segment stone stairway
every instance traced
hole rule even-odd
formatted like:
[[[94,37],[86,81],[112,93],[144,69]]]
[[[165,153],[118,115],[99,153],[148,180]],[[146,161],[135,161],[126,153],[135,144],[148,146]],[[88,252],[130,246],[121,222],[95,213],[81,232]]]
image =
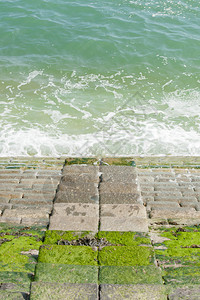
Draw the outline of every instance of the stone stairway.
[[[199,267],[200,245],[200,207],[200,158],[196,157],[137,158],[73,159],[51,159],[5,158],[0,160],[0,299],[75,299],[102,300],[114,299],[153,299],[157,300],[178,299],[200,299],[200,276]]]

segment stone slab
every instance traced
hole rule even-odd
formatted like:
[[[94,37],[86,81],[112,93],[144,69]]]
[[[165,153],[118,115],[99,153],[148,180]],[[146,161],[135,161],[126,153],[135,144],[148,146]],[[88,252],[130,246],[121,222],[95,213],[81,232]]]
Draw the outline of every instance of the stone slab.
[[[59,214],[60,216],[61,214],[63,218],[66,217],[94,217],[98,218],[99,214],[99,206],[95,204],[86,203],[80,204],[82,203],[71,203],[67,204],[63,203],[55,203],[54,205],[53,216]]]
[[[100,287],[100,299],[103,300],[111,300],[109,299],[116,300],[126,299],[133,300],[151,300],[149,299],[158,300],[167,300],[167,294],[164,286],[162,285],[146,285],[142,284],[138,285],[114,285],[102,284]]]
[[[142,201],[140,193],[139,192],[137,193],[126,194],[108,193],[102,193],[100,196],[100,203],[103,204],[128,204],[139,203],[137,202],[142,203]]]
[[[100,267],[99,280],[101,285],[102,284],[155,284],[162,284],[162,280],[161,271],[154,265],[150,266],[134,266],[136,267],[128,266],[104,266]]]
[[[98,252],[96,249],[94,251],[91,247],[87,246],[83,246],[53,245],[43,245],[40,249],[38,260],[39,262],[46,263],[58,264],[77,265],[88,265],[97,266],[98,264],[97,260]]]
[[[31,280],[30,276],[26,273],[20,272],[9,272],[3,271],[5,272],[0,272],[0,284],[1,286],[0,290],[2,290],[2,285],[4,285],[3,288],[5,290],[10,290],[20,292],[29,293]]]
[[[75,265],[57,264],[43,263],[38,263],[36,267],[35,277],[34,280],[36,281],[49,282],[70,283],[98,283],[98,268],[97,266]]]
[[[78,184],[79,183],[74,183],[70,185],[68,184],[67,186],[65,183],[61,182],[61,184],[59,186],[59,191],[62,191],[72,193],[76,193],[74,192],[81,193],[88,193],[92,195],[94,194],[94,195],[98,194],[98,183],[82,182]]]
[[[95,204],[87,203],[82,204],[80,203],[68,203],[70,204],[62,203],[55,203],[53,213],[51,217],[50,218],[50,224],[49,229],[52,230],[87,230],[96,231],[98,230],[99,216],[99,206]]]
[[[169,293],[168,298],[170,300],[200,300],[200,285],[196,284],[192,286],[185,285],[183,286],[179,286],[171,288],[171,292]]]
[[[50,221],[49,230],[60,230],[67,231],[72,230],[77,231],[81,230],[86,231],[91,231],[98,232],[99,218],[93,217],[67,217],[64,219],[62,215],[57,215],[59,214],[50,217]]]
[[[148,223],[147,218],[129,217],[130,218],[123,217],[125,218],[111,217],[101,217],[100,220],[100,230],[103,231],[131,231],[144,232],[148,232]]]
[[[100,217],[105,217],[124,218],[130,218],[135,217],[142,218],[146,218],[146,210],[143,204],[102,204],[100,207]]]
[[[107,246],[103,248],[99,251],[98,259],[99,261],[99,265],[104,266],[146,266],[154,263],[153,248],[149,245],[142,246],[136,245],[138,246]]]
[[[23,219],[24,218],[39,219],[48,218],[49,216],[49,214],[47,212],[39,210],[31,209],[5,209],[3,215],[3,217],[10,218],[18,218],[18,217]]]
[[[98,285],[94,284],[67,284],[51,283],[33,282],[31,288],[31,295],[30,299],[33,300],[50,300],[48,299],[54,300],[67,299],[74,300],[78,300],[82,299],[87,300],[98,300]]]
[[[79,184],[88,183],[93,183],[98,184],[100,180],[98,172],[96,176],[92,175],[94,174],[86,173],[69,173],[71,174],[63,175],[61,180],[61,184],[63,184],[67,186],[71,186]]]
[[[150,217],[153,218],[157,218],[174,219],[196,219],[200,218],[200,211],[196,211],[194,208],[182,207],[181,207],[177,209],[173,208],[174,209],[170,208],[168,210],[167,206],[166,209],[162,210],[156,210],[156,209],[150,212]]]
[[[3,290],[2,292],[0,289],[0,299],[3,300],[27,300],[29,299],[29,295],[25,293],[21,292],[8,292]]]
[[[93,194],[82,192],[80,192],[58,191],[56,195],[55,202],[56,203],[94,203],[92,204],[100,202],[99,201],[99,195],[97,194]]]
[[[104,193],[124,194],[129,194],[134,193],[132,194],[138,193],[138,189],[139,189],[138,185],[134,183],[132,183],[116,182],[110,183],[112,182],[102,182],[100,185],[100,195]]]

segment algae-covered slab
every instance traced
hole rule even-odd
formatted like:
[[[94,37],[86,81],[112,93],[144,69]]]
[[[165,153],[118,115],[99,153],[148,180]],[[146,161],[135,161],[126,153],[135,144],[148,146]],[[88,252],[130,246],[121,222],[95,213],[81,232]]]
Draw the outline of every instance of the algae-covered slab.
[[[67,231],[51,230],[47,230],[45,234],[45,237],[44,244],[49,245],[58,244],[63,241],[68,241],[77,240],[80,238],[90,238],[94,237],[95,234],[91,232],[87,231],[78,232],[74,231]]]
[[[13,291],[27,292],[28,293],[30,288],[31,278],[29,274],[21,272],[0,272],[0,285],[1,287],[4,286],[5,290],[10,289]]]
[[[22,300],[26,299],[28,300],[28,294],[26,294],[22,292],[23,293],[19,292],[13,292],[1,291],[0,289],[0,299],[3,300]]]
[[[35,281],[50,282],[71,283],[98,283],[98,267],[96,266],[74,265],[58,264],[38,263],[36,267],[36,270]]]
[[[166,239],[162,241],[164,242],[154,244],[156,258],[161,266],[166,267],[172,266],[174,265],[179,266],[188,265],[192,266],[193,265],[200,266],[200,234],[199,227],[182,227],[180,228],[175,228],[161,229],[156,232],[160,237]]]
[[[161,273],[160,269],[158,268],[154,265],[150,266],[139,266],[135,267],[127,266],[104,266],[100,267],[99,280],[101,284],[162,284],[162,280]]]
[[[133,158],[129,157],[106,157],[108,158],[103,158],[102,160],[102,164],[111,165],[115,165],[130,166],[135,166],[133,167],[137,166],[135,164],[135,160],[134,162]]]
[[[103,238],[107,240],[109,242],[113,244],[121,245],[126,246],[137,246],[143,244],[151,244],[151,241],[147,234],[138,233],[134,232],[127,232],[111,231],[113,232],[105,231],[99,231],[97,235],[99,239]]]
[[[1,226],[0,235],[0,271],[15,272],[21,272],[34,273],[35,265],[37,260],[37,256],[39,248],[42,244],[42,241],[44,233],[43,229],[35,227],[31,228],[32,227],[25,227],[19,226],[15,227],[7,226]]]
[[[191,266],[193,267],[187,266],[183,266],[185,267],[169,267],[164,269],[163,273],[162,273],[165,284],[182,285],[188,285],[199,284],[200,286],[200,270],[199,266]]]
[[[107,300],[112,299],[119,300],[123,299],[148,300],[152,299],[157,300],[166,300],[167,298],[165,287],[161,285],[116,285],[102,284],[100,290],[100,299],[103,300]]]
[[[99,263],[100,265],[111,266],[144,266],[149,265],[154,262],[153,261],[154,257],[153,253],[153,249],[151,247],[143,246],[108,246],[103,248],[103,249],[99,251]]]
[[[30,299],[33,300],[50,300],[48,299],[54,300],[67,299],[74,300],[78,300],[82,299],[87,300],[97,300],[98,298],[98,286],[95,284],[67,284],[51,283],[33,282],[32,285],[31,290],[31,294]]]
[[[40,248],[40,251],[38,260],[39,262],[48,263],[62,264],[77,265],[98,265],[97,257],[98,253],[98,252],[93,250],[91,247],[87,246],[75,246],[55,245],[45,245]]]
[[[179,286],[171,288],[171,290],[168,295],[168,299],[171,300],[200,300],[200,285],[196,284],[197,285],[188,285],[186,284],[182,286]]]
[[[81,164],[94,165],[96,165],[100,163],[98,159],[96,158],[67,158],[65,161],[65,165]]]

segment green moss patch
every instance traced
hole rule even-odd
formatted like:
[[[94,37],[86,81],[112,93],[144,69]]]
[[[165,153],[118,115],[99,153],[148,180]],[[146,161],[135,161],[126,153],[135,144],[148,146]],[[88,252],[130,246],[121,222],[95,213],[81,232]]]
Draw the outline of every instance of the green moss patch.
[[[181,285],[188,284],[186,285],[200,284],[200,270],[198,266],[191,267],[187,266],[185,267],[173,267],[165,268],[165,270],[163,272],[163,277],[165,284]]]
[[[24,297],[26,297],[24,293],[22,292],[7,292],[5,289],[4,291],[0,291],[0,299],[3,300],[22,300],[27,299]]]
[[[132,158],[128,157],[115,157],[111,158],[113,157],[102,158],[102,163],[105,163],[109,165],[115,165],[130,166],[134,166],[134,167],[136,166],[135,163]]]
[[[12,288],[14,291],[29,292],[31,279],[30,275],[26,273],[21,272],[0,272],[0,284],[1,286],[5,284],[13,284],[13,288]]]
[[[56,264],[38,263],[36,269],[35,281],[50,282],[71,283],[98,283],[98,267],[96,266],[75,265],[57,264]]]
[[[127,266],[104,266],[100,267],[99,280],[100,284],[162,284],[162,282],[161,271],[154,265],[150,266],[135,267]]]
[[[200,265],[200,233],[199,228],[193,227],[189,228],[188,226],[184,228],[173,228],[164,230],[160,230],[160,236],[169,239],[154,245],[158,248],[155,251],[156,257],[160,262],[163,266],[172,264],[191,265]],[[164,249],[158,249],[159,247]]]
[[[51,245],[47,246],[41,246],[38,260],[39,262],[48,263],[62,264],[77,265],[98,265],[98,261],[97,258],[98,252],[91,249],[93,248],[86,246],[68,246],[54,245]]]
[[[65,165],[81,164],[85,164],[89,165],[98,164],[98,159],[96,158],[67,158],[65,162]]]
[[[151,244],[150,238],[145,234],[142,234],[134,232],[114,232],[99,231],[97,235],[99,239],[104,238],[109,242],[113,244],[121,245],[126,246],[135,246],[143,244]]]
[[[57,283],[53,283],[33,282],[32,285],[31,291],[31,295],[30,299],[33,300],[47,300],[51,299],[55,300],[66,299],[74,300],[81,299],[87,300],[92,299],[98,299],[98,286],[95,284],[69,284]]]
[[[0,235],[0,271],[15,272],[21,272],[34,273],[35,265],[37,260],[37,256],[39,248],[42,244],[42,240],[43,238],[44,232],[40,230],[36,230],[39,228],[19,227],[5,227],[1,228]]]
[[[100,265],[111,266],[144,266],[149,265],[154,262],[153,261],[154,257],[153,254],[153,250],[151,247],[141,246],[108,246],[103,248],[103,249],[99,251],[99,263]]]

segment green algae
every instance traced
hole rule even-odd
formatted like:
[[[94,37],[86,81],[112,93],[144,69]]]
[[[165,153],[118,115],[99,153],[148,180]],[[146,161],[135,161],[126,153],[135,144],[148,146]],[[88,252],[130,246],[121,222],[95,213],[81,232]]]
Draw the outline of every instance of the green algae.
[[[134,265],[143,266],[149,265],[154,262],[153,261],[154,257],[153,254],[153,250],[151,247],[141,246],[108,246],[103,248],[103,249],[99,251],[99,263],[100,265],[111,266],[136,266]]]
[[[187,227],[183,228],[173,228],[162,230],[160,232],[160,236],[169,239],[159,243],[155,244],[156,247],[163,246],[167,249],[155,250],[156,256],[159,260],[164,261],[165,259],[168,264],[173,262],[178,261],[178,263],[187,264],[195,264],[200,265],[200,230],[195,227]]]
[[[185,266],[183,267],[171,267],[165,268],[163,272],[162,273],[163,279],[165,283],[165,284],[178,285],[183,285],[187,284],[191,285],[198,284],[200,285],[200,268],[197,266],[192,266],[194,267],[189,266]]]
[[[30,286],[31,278],[30,274],[29,274],[22,272],[10,272],[2,271],[4,272],[0,272],[0,285],[10,283],[14,284],[17,287],[18,291],[29,292]]]
[[[24,298],[28,295],[24,296],[26,295],[22,292],[7,292],[6,290],[4,291],[0,291],[0,299],[3,300],[23,300],[28,298]]]
[[[106,157],[108,158],[103,158],[102,161],[103,165],[105,163],[109,165],[116,165],[127,166],[131,166],[135,167],[136,165],[134,160],[133,162],[133,159],[129,157]]]
[[[35,265],[36,263],[36,259],[34,255],[29,254],[31,249],[32,250],[39,250],[39,248],[42,244],[42,242],[40,241],[36,241],[36,239],[32,237],[25,237],[24,236],[17,238],[13,237],[13,239],[8,242],[3,243],[0,248],[0,271],[4,271],[25,272],[34,272]]]
[[[36,257],[35,252],[36,254],[39,248],[42,244],[42,240],[45,232],[41,230],[41,227],[35,227],[13,226],[5,224],[1,224],[0,237],[0,271],[15,272],[24,272],[33,273],[35,267],[36,261]]]
[[[89,231],[75,232],[77,231],[63,231],[51,230],[53,231],[47,230],[45,234],[45,237],[44,244],[49,245],[58,244],[59,241],[64,240],[68,241],[77,240],[80,238],[87,237],[85,236],[90,237],[95,235],[93,234]]]
[[[141,266],[143,267],[137,266],[138,267],[127,266],[121,267],[123,266],[104,266],[100,267],[99,279],[99,283],[102,284],[162,284],[162,282],[161,271],[154,265],[150,266]]]
[[[113,244],[128,246],[136,246],[142,244],[151,244],[151,242],[147,235],[134,232],[121,232],[113,231],[111,232],[107,231],[102,231],[98,232],[97,236],[99,239],[104,238],[109,242]]]
[[[62,264],[77,265],[98,265],[97,257],[98,253],[97,251],[92,250],[92,248],[87,246],[73,246],[51,245],[47,246],[43,245],[40,249],[38,260],[39,262],[48,263]]]
[[[65,165],[81,164],[85,164],[90,165],[99,164],[99,160],[96,158],[67,158],[65,161]]]
[[[36,267],[36,270],[35,281],[50,282],[71,283],[98,283],[98,266],[76,265],[57,264],[43,263],[38,263]]]

